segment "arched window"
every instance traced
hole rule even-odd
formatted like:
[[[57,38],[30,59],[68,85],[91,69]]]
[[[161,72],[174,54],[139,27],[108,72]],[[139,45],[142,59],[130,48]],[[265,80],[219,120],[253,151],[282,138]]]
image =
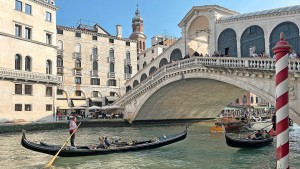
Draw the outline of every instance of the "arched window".
[[[243,97],[243,105],[247,104],[247,96],[245,94]]]
[[[218,51],[222,53],[221,54],[225,55],[229,55],[233,57],[237,57],[237,46],[236,33],[233,29],[229,28],[228,28],[221,32],[221,33],[218,38]]]
[[[47,60],[46,63],[46,74],[52,74],[52,64],[51,60]]]
[[[130,52],[128,50],[126,53],[126,59],[130,59]]]
[[[110,72],[114,72],[114,63],[110,63]]]
[[[147,66],[147,64],[144,60],[143,67],[143,68]]]
[[[161,60],[159,64],[159,68],[163,67],[164,65],[168,64],[168,60],[165,58],[161,59]]]
[[[182,59],[182,55],[181,50],[177,48],[178,49],[174,49],[171,54],[170,59],[172,61],[181,60]]]
[[[81,62],[78,58],[75,62],[75,67],[77,68],[81,68]]]
[[[31,58],[28,56],[26,56],[25,59],[25,71],[31,71]]]
[[[80,44],[76,44],[75,47],[75,52],[80,53],[81,51],[81,45]]]
[[[94,55],[98,55],[98,48],[97,47],[93,47],[92,50],[92,54]]]
[[[15,54],[15,69],[17,70],[21,70],[22,57],[21,56],[17,54],[16,56]]]
[[[63,43],[60,39],[57,43],[58,49],[59,50],[63,50]]]
[[[93,70],[98,70],[98,63],[99,62],[95,61],[93,63]]]
[[[111,48],[109,51],[109,57],[114,57],[114,49]]]
[[[57,67],[63,67],[63,61],[62,57],[58,57],[57,60]]]

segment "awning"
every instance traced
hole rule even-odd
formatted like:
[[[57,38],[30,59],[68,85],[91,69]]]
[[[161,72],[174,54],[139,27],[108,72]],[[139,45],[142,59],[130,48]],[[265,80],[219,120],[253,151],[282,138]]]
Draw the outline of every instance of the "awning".
[[[89,110],[98,110],[102,109],[102,107],[96,106],[95,105],[90,107],[86,108]]]
[[[98,98],[91,98],[92,102],[102,102],[103,100],[104,99],[100,97]]]
[[[87,105],[86,100],[72,100],[74,107],[87,107]]]
[[[224,110],[243,110],[243,108],[233,107],[225,107]]]
[[[106,97],[109,102],[118,100],[120,98],[118,97],[112,96],[108,96]]]
[[[111,105],[113,106],[107,106],[101,107],[101,110],[105,110],[118,109],[124,109],[126,108],[115,105]]]
[[[68,105],[68,101],[66,100],[56,100],[55,103],[57,107],[57,109],[69,109],[70,107]]]

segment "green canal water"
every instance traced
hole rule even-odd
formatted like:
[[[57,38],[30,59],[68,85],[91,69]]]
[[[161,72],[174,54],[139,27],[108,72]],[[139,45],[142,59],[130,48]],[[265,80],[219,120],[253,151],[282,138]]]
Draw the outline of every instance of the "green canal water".
[[[276,143],[259,149],[237,149],[226,146],[224,135],[221,133],[214,134],[209,132],[209,126],[200,123],[189,126],[188,136],[185,140],[160,148],[135,152],[131,152],[89,157],[63,158],[58,157],[54,163],[54,166],[59,169],[153,169],[270,169],[274,169],[276,165],[275,154]],[[22,147],[20,143],[21,133],[16,133],[12,134],[2,134],[0,138],[0,159],[1,163],[0,168],[7,169],[31,169],[42,168],[52,157],[52,156],[39,153],[28,150]],[[182,131],[185,126],[176,126],[138,127],[121,127],[115,128],[108,127],[90,128],[80,128],[77,134],[76,139],[76,145],[91,145],[96,143],[99,135],[114,136],[121,136],[141,139],[151,138],[157,136],[172,134]],[[62,144],[68,135],[66,128],[58,130],[46,131],[27,132],[27,139],[34,141],[42,141],[53,144]],[[300,127],[295,125],[290,134],[290,159],[291,169],[300,169]]]

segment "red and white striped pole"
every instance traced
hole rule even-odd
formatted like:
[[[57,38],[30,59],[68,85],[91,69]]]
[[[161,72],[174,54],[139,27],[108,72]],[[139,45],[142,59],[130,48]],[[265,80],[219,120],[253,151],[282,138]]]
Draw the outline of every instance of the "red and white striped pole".
[[[276,56],[276,62],[275,66],[276,74],[276,126],[277,144],[276,155],[277,165],[277,169],[289,169],[289,116],[288,111],[289,113],[289,107],[288,102],[289,104],[288,91],[288,59],[289,53],[292,47],[287,43],[289,42],[284,41],[284,35],[282,31],[280,34],[280,41],[276,43],[276,46],[272,49]]]

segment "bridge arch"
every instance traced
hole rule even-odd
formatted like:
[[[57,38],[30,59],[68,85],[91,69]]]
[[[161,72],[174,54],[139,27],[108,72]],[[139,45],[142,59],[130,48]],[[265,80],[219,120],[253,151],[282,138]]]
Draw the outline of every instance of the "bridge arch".
[[[228,55],[232,57],[237,57],[237,37],[236,33],[233,29],[229,28],[223,30],[219,36],[218,39],[218,51],[224,54],[225,56]]]
[[[251,25],[253,26],[248,27],[243,33],[241,37],[241,57],[248,57],[251,55],[250,51],[250,47],[251,48],[256,51],[252,51],[259,55],[261,52],[265,52],[265,44],[264,33],[263,29],[259,26],[255,25]]]
[[[138,80],[135,80],[133,83],[133,88],[139,84]]]
[[[162,58],[160,61],[159,66],[159,68],[163,67],[164,65],[168,64],[168,60],[166,58]]]
[[[149,75],[150,76],[155,72],[157,71],[157,68],[154,66],[153,66],[150,68]]]
[[[182,53],[180,49],[177,48],[173,50],[170,56],[170,61],[182,60]]]
[[[140,79],[140,83],[141,82],[147,78],[147,76],[144,72],[144,75],[143,73]]]
[[[127,86],[126,87],[126,93],[132,89],[130,85],[129,85]]]
[[[279,38],[280,32],[284,32],[285,37],[284,38],[289,44],[289,45],[293,46],[293,50],[297,53],[300,53],[300,43],[299,28],[294,22],[286,21],[288,22],[283,22],[277,25],[272,31],[270,35],[270,53],[274,53],[272,51],[272,49],[276,44],[279,40]]]

